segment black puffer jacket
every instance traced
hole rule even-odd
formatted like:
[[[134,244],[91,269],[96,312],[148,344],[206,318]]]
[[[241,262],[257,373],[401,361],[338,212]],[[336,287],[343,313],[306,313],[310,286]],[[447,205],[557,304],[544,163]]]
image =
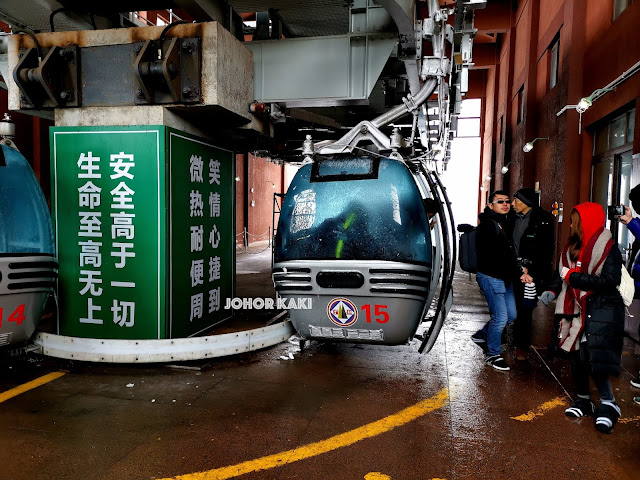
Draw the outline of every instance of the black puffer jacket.
[[[478,215],[480,222],[477,228],[476,241],[476,247],[478,262],[477,271],[486,275],[511,282],[517,281],[522,274],[521,268],[517,266],[517,261],[512,242],[505,229],[507,215],[497,213],[485,206],[484,211]]]
[[[555,248],[555,236],[554,232],[555,220],[552,214],[534,205],[529,213],[530,217],[527,227],[524,231],[520,240],[519,256],[527,261],[528,273],[533,277],[538,293],[545,291],[550,281],[553,270],[553,255]],[[508,213],[507,230],[512,239],[517,218],[517,214],[513,210]]]
[[[569,285],[576,289],[594,292],[586,299],[586,323],[585,328],[586,342],[581,343],[581,349],[585,359],[590,365],[591,371],[608,373],[614,375],[619,373],[623,345],[625,312],[623,301],[617,289],[621,279],[622,258],[618,246],[614,245],[606,258],[600,275],[591,275],[586,273],[574,272],[569,277]],[[563,281],[556,270],[550,288],[557,296],[560,292]]]

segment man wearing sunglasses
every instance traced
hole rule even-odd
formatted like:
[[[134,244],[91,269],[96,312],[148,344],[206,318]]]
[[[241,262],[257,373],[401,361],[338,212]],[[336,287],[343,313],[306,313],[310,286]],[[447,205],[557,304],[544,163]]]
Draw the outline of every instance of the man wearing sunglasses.
[[[476,247],[478,262],[476,280],[487,301],[490,313],[490,319],[485,326],[472,336],[472,340],[482,348],[485,354],[485,363],[498,371],[507,371],[511,369],[501,355],[501,342],[503,330],[508,323],[512,323],[517,315],[512,280],[525,277],[522,269],[518,265],[511,238],[506,232],[507,215],[511,208],[509,195],[505,191],[497,190],[490,194],[488,204],[479,216],[480,223],[477,228],[476,239]]]

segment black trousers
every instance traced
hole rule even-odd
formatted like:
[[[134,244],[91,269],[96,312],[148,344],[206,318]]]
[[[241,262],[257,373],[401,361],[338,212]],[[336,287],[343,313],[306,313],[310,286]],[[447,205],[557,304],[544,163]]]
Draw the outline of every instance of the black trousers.
[[[531,343],[532,318],[532,314],[534,307],[524,305],[524,286],[525,284],[519,281],[515,281],[513,284],[517,315],[513,328],[514,336],[513,342],[515,347],[526,350],[530,347]]]
[[[580,350],[569,352],[569,360],[573,379],[577,394],[583,396],[590,396],[590,382],[589,377],[591,376],[594,380],[595,385],[599,393],[601,401],[606,400],[614,400],[612,388],[608,374],[600,372],[593,372],[589,375],[589,367],[587,362],[582,359]]]

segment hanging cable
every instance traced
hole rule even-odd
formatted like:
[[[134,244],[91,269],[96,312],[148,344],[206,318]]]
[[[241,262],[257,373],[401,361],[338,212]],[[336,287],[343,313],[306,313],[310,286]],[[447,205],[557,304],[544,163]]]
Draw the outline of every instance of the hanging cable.
[[[42,50],[40,44],[37,39],[34,33],[26,30],[17,30],[12,32],[14,34],[25,34],[31,37],[35,43],[38,54],[39,64],[42,60]]]
[[[175,22],[171,23],[164,28],[160,36],[159,40],[161,43],[164,39],[166,35],[169,30],[177,25],[182,24],[187,24],[191,22],[189,22],[184,20],[180,20]]]
[[[50,32],[55,32],[54,21],[54,16],[63,11],[67,10],[67,7],[61,7],[51,12],[50,16],[49,17],[50,28]]]
[[[92,25],[94,30],[97,30],[97,26],[96,26],[94,14],[90,12],[89,14],[90,20],[91,25]]]
[[[50,14],[49,18],[50,28],[50,32],[55,32],[54,19],[55,15],[61,12],[71,10],[70,8],[66,7],[62,7],[55,10]],[[90,20],[82,19],[87,23],[92,26],[94,30],[98,30],[95,21],[94,14],[90,12],[88,13]],[[76,13],[73,10],[72,13]]]

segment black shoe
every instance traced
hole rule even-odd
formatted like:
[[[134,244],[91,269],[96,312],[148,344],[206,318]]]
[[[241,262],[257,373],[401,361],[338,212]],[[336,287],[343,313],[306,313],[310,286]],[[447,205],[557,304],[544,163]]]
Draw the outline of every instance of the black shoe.
[[[497,370],[502,371],[509,371],[510,368],[503,358],[499,355],[487,355],[485,358],[485,363],[490,366]]]
[[[614,402],[610,402],[604,403],[603,401],[599,406],[596,412],[596,418],[595,427],[599,432],[610,434],[619,417],[622,415],[619,406]]]
[[[515,347],[514,355],[516,360],[521,361],[523,361],[527,360],[528,352],[528,347],[527,349],[523,349],[518,347]]]
[[[639,374],[637,378],[630,380],[630,384],[634,387],[636,388],[640,388],[640,371]]]
[[[569,417],[579,418],[581,417],[594,415],[595,409],[595,405],[590,399],[578,398],[572,405],[565,410],[565,415]]]
[[[486,355],[488,347],[486,338],[484,337],[482,332],[480,331],[477,332],[471,336],[472,341],[482,349],[484,354]]]

